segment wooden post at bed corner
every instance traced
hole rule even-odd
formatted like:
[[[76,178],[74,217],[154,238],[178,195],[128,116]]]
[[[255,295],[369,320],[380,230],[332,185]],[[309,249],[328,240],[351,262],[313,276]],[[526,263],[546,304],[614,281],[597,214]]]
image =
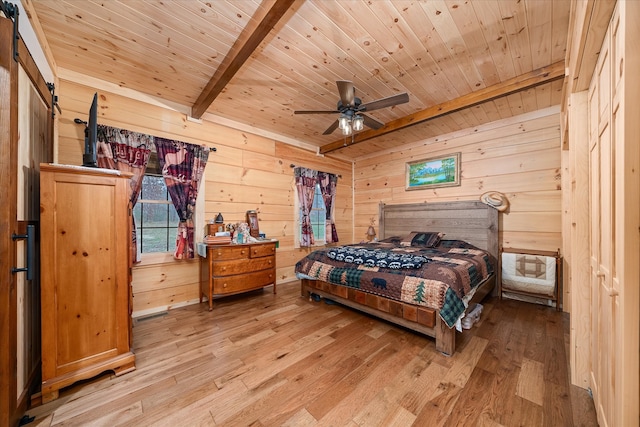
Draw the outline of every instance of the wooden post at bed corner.
[[[455,351],[455,346],[456,328],[448,328],[445,322],[441,319],[440,315],[437,315],[435,329],[436,335],[435,339],[436,345],[436,350],[442,353],[447,356],[453,355]]]

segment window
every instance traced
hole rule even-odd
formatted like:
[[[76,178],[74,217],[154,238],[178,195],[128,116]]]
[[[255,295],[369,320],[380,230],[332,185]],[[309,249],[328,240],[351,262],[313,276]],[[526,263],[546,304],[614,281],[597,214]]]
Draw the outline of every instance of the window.
[[[157,156],[154,148],[151,153],[149,161],[142,183],[140,196],[133,210],[133,214],[136,225],[138,254],[148,253],[170,252],[175,249],[177,230],[179,218],[170,198],[158,165]]]
[[[319,184],[315,184],[315,192],[312,210],[310,214],[310,219],[313,230],[316,245],[324,245],[326,241],[326,209]],[[297,239],[299,242],[299,236],[301,235],[302,221],[302,208],[298,207],[298,218]]]

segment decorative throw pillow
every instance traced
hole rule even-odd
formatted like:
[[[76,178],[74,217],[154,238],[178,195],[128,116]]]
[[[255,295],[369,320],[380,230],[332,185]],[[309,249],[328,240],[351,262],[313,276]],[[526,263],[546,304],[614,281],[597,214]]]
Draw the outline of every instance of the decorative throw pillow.
[[[401,246],[406,246],[421,247],[432,248],[437,246],[444,235],[444,233],[438,232],[417,232],[413,231],[401,241]]]
[[[402,242],[403,238],[399,236],[392,236],[378,241],[378,243],[388,243],[399,244]]]

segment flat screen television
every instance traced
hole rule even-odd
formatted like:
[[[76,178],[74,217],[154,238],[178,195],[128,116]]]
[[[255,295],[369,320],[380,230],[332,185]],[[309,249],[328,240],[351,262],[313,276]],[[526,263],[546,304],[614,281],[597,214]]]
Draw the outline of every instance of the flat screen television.
[[[85,128],[85,139],[83,159],[83,166],[88,167],[97,167],[97,94],[95,92],[89,113],[88,121]]]

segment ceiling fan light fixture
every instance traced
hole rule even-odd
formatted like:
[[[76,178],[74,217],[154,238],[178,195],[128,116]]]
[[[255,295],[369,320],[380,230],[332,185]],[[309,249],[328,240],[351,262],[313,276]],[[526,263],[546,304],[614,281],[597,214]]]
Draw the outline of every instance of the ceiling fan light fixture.
[[[349,133],[345,133],[347,136],[350,132],[350,119],[349,117],[345,115],[341,115],[338,120],[339,124],[339,130],[340,128],[343,132],[347,129],[349,129]]]
[[[362,131],[364,127],[364,118],[360,116],[356,115],[353,119],[352,124],[353,131]]]
[[[322,135],[328,135],[339,128],[344,136],[352,135],[363,130],[365,125],[375,130],[379,129],[385,125],[372,117],[363,113],[389,107],[408,102],[409,98],[407,93],[398,94],[376,100],[363,104],[360,98],[355,96],[355,88],[352,81],[336,81],[340,98],[336,105],[336,110],[296,110],[293,114],[329,114],[340,113],[340,115],[325,131]]]

